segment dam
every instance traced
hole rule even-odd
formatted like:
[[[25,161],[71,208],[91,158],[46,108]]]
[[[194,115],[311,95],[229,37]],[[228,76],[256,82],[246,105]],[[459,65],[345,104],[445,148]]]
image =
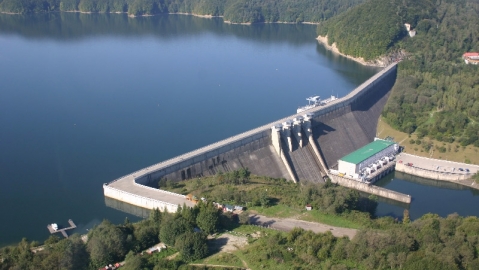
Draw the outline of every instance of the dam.
[[[324,183],[324,177],[328,175],[328,169],[336,167],[338,159],[374,140],[378,119],[396,79],[397,64],[393,63],[382,70],[359,86],[344,97],[332,101],[322,106],[315,107],[212,144],[142,169],[103,185],[104,196],[148,209],[158,208],[162,211],[175,212],[178,205],[193,205],[185,196],[153,188],[157,186],[158,181],[163,178],[176,181],[213,175],[220,171],[225,172],[247,167],[253,174],[285,179],[297,182]],[[410,203],[410,196],[374,186],[350,184],[346,179],[333,179],[333,182],[401,202]]]

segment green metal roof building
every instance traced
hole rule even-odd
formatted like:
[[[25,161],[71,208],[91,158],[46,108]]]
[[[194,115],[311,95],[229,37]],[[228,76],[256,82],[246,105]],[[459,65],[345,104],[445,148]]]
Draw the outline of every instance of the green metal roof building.
[[[382,157],[387,156],[397,151],[397,146],[395,142],[388,141],[379,139],[376,140],[368,144],[349,154],[338,160],[338,171],[349,175],[353,175],[359,173],[359,170],[366,167],[382,158]]]
[[[382,151],[388,147],[395,144],[394,142],[387,141],[381,140],[377,140],[375,141],[370,143],[347,155],[340,159],[340,160],[351,163],[355,164],[359,164],[360,162],[365,160],[374,155]]]

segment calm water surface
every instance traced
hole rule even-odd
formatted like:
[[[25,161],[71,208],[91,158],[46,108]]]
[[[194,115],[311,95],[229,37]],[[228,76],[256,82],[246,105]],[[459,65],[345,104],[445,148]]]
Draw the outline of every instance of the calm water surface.
[[[131,19],[124,15],[98,15],[57,13],[48,15],[16,16],[0,15],[0,208],[2,215],[0,226],[0,246],[19,241],[22,237],[42,241],[49,236],[46,225],[53,222],[64,224],[71,217],[79,226],[78,232],[82,233],[105,218],[121,223],[127,215],[131,221],[137,218],[105,206],[102,184],[141,168],[295,113],[297,106],[304,105],[306,97],[317,94],[327,96],[333,94],[343,96],[378,71],[361,66],[346,59],[334,56],[315,42],[315,26],[271,24],[246,26],[224,24],[221,19],[203,19],[186,16],[160,16]]]
[[[442,181],[427,179],[398,172],[395,172],[388,175],[376,183],[376,185],[407,194],[412,195],[412,202],[409,206],[388,201],[380,201],[376,213],[379,216],[390,216],[402,218],[404,209],[408,209],[411,219],[416,219],[427,213],[435,213],[444,217],[455,212],[463,216],[479,216],[479,190],[472,189],[458,184]]]
[[[315,41],[315,26],[272,24],[245,26],[224,24],[221,19],[204,19],[187,16],[160,16],[131,19],[124,15],[108,15],[56,13],[44,15],[18,16],[0,15],[0,210],[2,214],[0,225],[0,246],[16,242],[23,238],[41,241],[49,236],[46,225],[53,222],[65,224],[70,217],[80,226],[76,231],[82,233],[105,218],[119,224],[125,217],[137,221],[135,216],[106,207],[101,184],[136,170],[292,114],[310,95],[328,96],[332,94],[343,96],[375,73],[376,69],[361,66],[347,59],[333,55]],[[443,208],[448,201],[444,199],[415,212],[419,199],[425,193],[432,197],[443,189],[413,183],[404,190],[390,184],[400,182],[395,180],[385,186],[413,195],[412,217]],[[402,207],[381,203],[377,213],[402,215]],[[451,199],[451,210],[461,213],[456,199]],[[467,198],[478,199],[470,193],[458,195]],[[452,194],[450,188],[445,188],[445,194]],[[411,190],[420,190],[418,194],[412,194]]]

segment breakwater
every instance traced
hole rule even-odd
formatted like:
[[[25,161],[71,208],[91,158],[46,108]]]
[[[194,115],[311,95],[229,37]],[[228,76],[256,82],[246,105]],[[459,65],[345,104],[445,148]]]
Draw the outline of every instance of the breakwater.
[[[470,178],[479,171],[479,166],[470,164],[435,159],[417,156],[405,153],[402,153],[397,156],[398,162],[396,163],[395,170],[401,172],[420,177],[441,181],[445,181],[464,185],[472,188],[479,189],[479,185],[475,183],[476,182]]]
[[[356,180],[350,179],[336,175],[331,174],[330,177],[332,182],[340,185],[346,187],[358,190],[369,194],[373,194],[377,196],[385,198],[404,203],[409,204],[411,203],[411,196],[409,195],[398,192],[380,187],[361,182]]]
[[[370,134],[375,134],[375,122],[365,125],[366,131],[362,128],[356,128],[362,132],[352,134],[355,130],[348,127],[356,127],[362,123],[361,115],[377,120],[382,109],[381,104],[375,106],[378,102],[387,98],[392,80],[394,83],[397,67],[395,63],[382,70],[359,86],[344,97],[335,100],[323,106],[316,107],[299,114],[295,114],[204,147],[148,167],[103,185],[104,195],[134,205],[150,209],[156,207],[168,211],[176,211],[176,205],[189,204],[185,197],[177,196],[148,187],[155,186],[161,177],[176,181],[216,174],[220,171],[229,171],[241,168],[248,168],[253,174],[298,181],[308,181],[307,177],[315,177],[315,182],[322,182],[321,175],[328,171],[325,167],[332,163],[330,155],[344,155],[373,140]],[[315,134],[315,127],[320,127],[329,120],[336,121],[346,114],[349,123],[343,123],[345,129],[337,128],[327,132],[329,136],[335,136],[339,139],[335,143],[343,146],[330,151],[321,143],[321,135]],[[368,115],[368,106],[372,113]]]

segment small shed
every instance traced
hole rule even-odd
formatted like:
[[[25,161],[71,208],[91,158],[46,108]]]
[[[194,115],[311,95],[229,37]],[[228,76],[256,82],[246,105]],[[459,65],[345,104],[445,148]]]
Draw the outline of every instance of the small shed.
[[[234,210],[236,210],[243,211],[244,209],[244,207],[242,206],[236,205],[235,207],[234,205]]]
[[[226,212],[233,212],[234,208],[232,205],[225,204],[223,210]]]
[[[306,205],[306,210],[309,211],[313,210],[312,209],[312,206],[309,204]]]
[[[152,254],[157,252],[161,252],[161,247],[155,247],[157,246],[153,247],[152,247],[147,250],[148,255],[149,254]]]

